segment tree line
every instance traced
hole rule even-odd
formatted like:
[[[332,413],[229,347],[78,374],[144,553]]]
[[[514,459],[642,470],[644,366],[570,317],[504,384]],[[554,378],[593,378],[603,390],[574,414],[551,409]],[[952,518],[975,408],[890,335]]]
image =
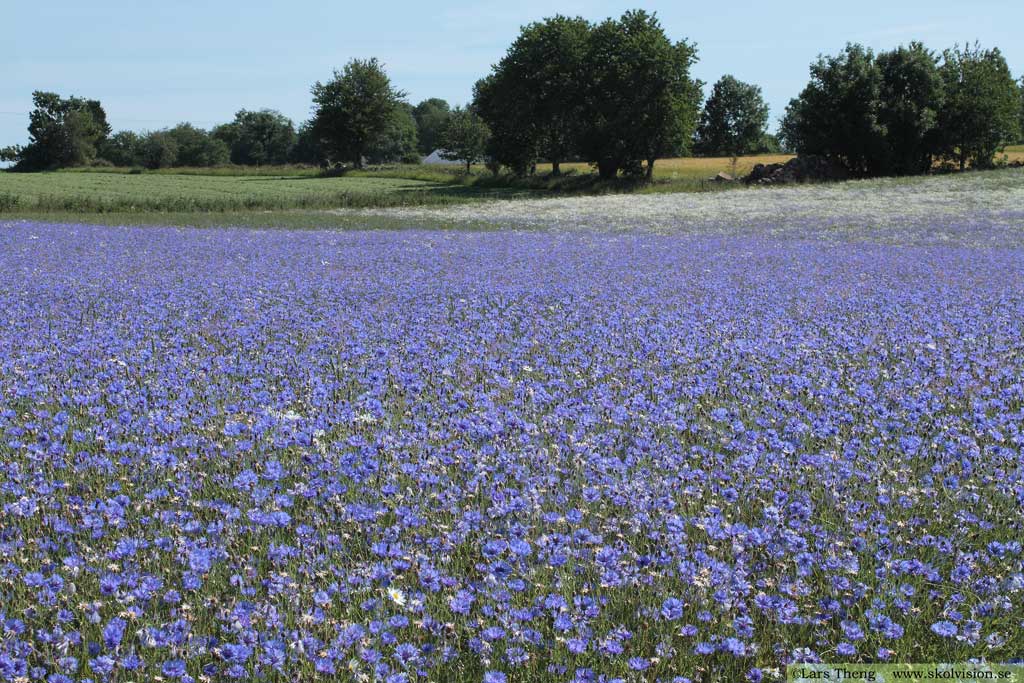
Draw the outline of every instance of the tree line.
[[[907,175],[927,172],[937,162],[954,163],[961,171],[967,167],[986,168],[994,165],[997,152],[1024,137],[1024,79],[1016,83],[999,49],[982,49],[979,45],[956,47],[937,53],[916,42],[877,54],[857,44],[850,44],[838,55],[819,58],[811,67],[811,80],[798,97],[789,102],[779,130],[783,142],[796,153],[821,155],[838,162],[854,176]]]
[[[275,110],[238,111],[233,121],[206,130],[187,123],[148,133],[112,132],[100,101],[34,92],[28,146],[0,149],[0,158],[16,162],[19,171],[99,164],[148,167],[301,164],[361,166],[365,163],[415,163],[434,150],[467,166],[483,161],[494,173],[533,174],[539,162],[549,162],[555,175],[568,160],[590,162],[604,179],[621,175],[651,178],[657,158],[693,155],[732,156],[783,151],[829,158],[855,176],[902,175],[926,172],[938,161],[962,168],[991,166],[1002,147],[1024,139],[1024,79],[1015,82],[1000,51],[974,45],[935,52],[916,42],[877,54],[854,43],[836,56],[820,56],[810,67],[810,82],[787,106],[777,137],[768,133],[769,111],[759,87],[726,74],[714,84],[705,102],[702,82],[690,75],[698,54],[694,42],[670,39],[655,15],[639,9],[598,23],[559,15],[526,25],[490,73],[475,83],[472,102],[460,108],[434,97],[411,106],[377,59],[353,59],[329,79],[312,85],[313,115],[299,126]]]

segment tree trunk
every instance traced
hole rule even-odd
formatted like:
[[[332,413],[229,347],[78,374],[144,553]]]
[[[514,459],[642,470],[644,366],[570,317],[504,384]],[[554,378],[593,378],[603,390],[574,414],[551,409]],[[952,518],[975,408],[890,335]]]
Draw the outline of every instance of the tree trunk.
[[[615,178],[618,171],[618,163],[611,159],[600,159],[598,162],[599,177],[606,180]]]
[[[552,160],[552,175],[560,175],[560,161],[556,160]]]
[[[471,171],[471,162],[468,158],[466,161],[466,174],[469,175]]]
[[[656,159],[654,158],[647,158],[646,180],[649,182],[653,180],[653,172]]]

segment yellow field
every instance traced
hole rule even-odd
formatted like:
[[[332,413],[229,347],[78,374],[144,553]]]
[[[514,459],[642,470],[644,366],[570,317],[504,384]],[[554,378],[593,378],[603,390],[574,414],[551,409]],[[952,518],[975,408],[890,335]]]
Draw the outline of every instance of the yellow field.
[[[662,179],[710,178],[721,172],[733,174],[732,161],[729,157],[707,157],[701,158],[691,157],[689,158],[675,158],[658,160],[655,165],[655,178]],[[740,157],[737,161],[735,173],[741,176],[748,174],[755,164],[784,163],[792,159],[793,155],[777,154]],[[1009,162],[1024,161],[1024,144],[1006,147],[1005,153]],[[590,171],[591,167],[585,163],[563,163],[560,167],[564,170],[572,169],[584,173]],[[550,164],[538,164],[537,170],[540,174],[550,172]]]
[[[700,158],[675,158],[658,160],[655,165],[655,177],[661,179],[711,178],[720,172],[733,173],[732,160],[727,157],[702,157]],[[784,163],[794,157],[790,155],[778,154],[780,155],[763,155],[740,157],[737,161],[735,172],[739,175],[747,175],[755,164]],[[592,170],[588,163],[563,163],[560,168],[564,171],[571,169],[584,173]],[[538,173],[550,172],[551,164],[538,164],[537,169]]]

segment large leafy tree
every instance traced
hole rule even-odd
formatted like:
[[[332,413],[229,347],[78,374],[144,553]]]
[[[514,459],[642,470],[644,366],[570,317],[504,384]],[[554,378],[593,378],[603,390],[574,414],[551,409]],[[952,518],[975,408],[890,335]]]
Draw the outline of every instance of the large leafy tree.
[[[998,48],[983,50],[976,43],[974,46],[956,47],[943,52],[943,62],[939,70],[945,91],[945,101],[939,112],[938,121],[942,152],[945,158],[955,161],[962,170],[969,164],[974,167],[985,168],[993,165],[995,154],[1008,144],[1018,141],[1020,134],[1020,94],[1004,58]]]
[[[168,168],[178,165],[178,158],[179,148],[177,140],[166,129],[147,133],[142,139],[139,146],[139,159],[142,165],[150,169]]]
[[[233,121],[215,128],[213,132],[214,137],[224,142],[229,148],[232,163],[246,165],[287,164],[297,136],[293,122],[278,111],[267,109],[252,111],[243,109],[237,112]]]
[[[189,123],[180,123],[164,132],[173,141],[177,151],[174,162],[176,166],[207,167],[221,165],[228,163],[230,154],[228,146],[221,140],[217,139],[205,130],[196,127]]]
[[[587,84],[584,62],[591,26],[586,20],[558,15],[523,27],[519,35],[488,77],[476,85],[474,106],[491,130],[490,155],[519,175],[533,168],[538,157],[550,160],[555,174],[559,173],[561,162],[576,155],[584,122],[583,117],[584,92]]]
[[[98,148],[98,156],[117,166],[127,167],[141,165],[140,149],[143,137],[133,131],[119,131],[102,142]]]
[[[373,164],[398,162],[409,163],[418,163],[420,159],[417,146],[418,141],[416,124],[413,114],[413,108],[405,102],[399,102],[394,109],[389,124],[381,135],[372,142],[366,153],[367,160]]]
[[[820,57],[810,68],[811,80],[798,97],[789,102],[780,130],[787,147],[801,154],[824,155],[844,165],[851,174],[865,176],[878,172],[878,161],[884,157],[885,143],[885,128],[879,120],[878,109],[882,78],[871,50],[857,44],[848,44],[843,52],[836,56]]]
[[[357,168],[362,166],[364,157],[373,144],[384,134],[392,122],[395,108],[404,99],[405,93],[393,87],[381,63],[375,57],[368,60],[352,60],[340,72],[336,70],[332,79],[325,83],[317,82],[312,89],[314,108],[313,126],[327,156],[332,160],[351,161]]]
[[[449,122],[441,138],[442,156],[447,159],[463,161],[466,165],[466,173],[470,172],[472,164],[483,159],[487,149],[487,144],[490,133],[486,124],[475,112],[467,108],[456,107],[452,112]]]
[[[34,108],[30,115],[29,131],[30,143],[24,147],[6,148],[0,155],[4,161],[16,161],[18,170],[35,170],[73,166],[87,165],[96,159],[98,147],[111,132],[104,109],[99,101],[75,97],[63,98],[54,93],[37,91],[33,93]]]
[[[700,82],[690,77],[689,70],[696,60],[696,47],[685,41],[673,42],[668,38],[655,15],[638,10],[626,12],[619,20],[609,19],[594,28],[589,38],[584,64],[588,80],[583,101],[587,127],[581,138],[583,156],[596,164],[601,178],[613,178],[620,169],[633,173],[639,172],[642,160],[647,160],[647,176],[652,177],[655,160],[663,155],[687,153],[687,144],[694,132],[700,107]]]
[[[698,153],[710,156],[729,156],[734,157],[754,152],[761,148],[765,140],[769,111],[758,86],[745,83],[730,75],[725,75],[716,82],[704,107],[696,133],[694,148]]]
[[[524,27],[499,66],[507,87],[515,88],[515,95],[524,105],[521,110],[526,119],[523,124],[533,128],[538,156],[551,162],[553,173],[560,173],[560,163],[576,155],[583,119],[584,92],[587,80],[584,70],[584,60],[590,35],[590,24],[582,18],[558,15]]]
[[[1020,134],[1019,139],[1022,144],[1024,144],[1024,77],[1022,77],[1020,81],[1019,91],[1020,97],[1020,105],[1019,122]]]
[[[289,157],[289,161],[297,163],[322,165],[326,160],[326,155],[310,120],[301,124],[298,130],[295,144],[291,150]]]
[[[473,108],[486,123],[491,134],[486,147],[486,155],[494,167],[505,166],[516,176],[522,176],[532,171],[536,164],[538,143],[534,125],[529,121],[525,104],[518,96],[514,89],[506,87],[505,77],[496,71],[475,83],[474,90]]]
[[[943,100],[943,86],[937,64],[937,56],[918,42],[913,42],[908,46],[881,53],[875,58],[880,77],[877,119],[884,132],[884,155],[872,165],[878,173],[898,175],[919,174],[930,169],[936,149],[936,127]]]
[[[439,98],[431,98],[420,102],[414,107],[412,113],[416,123],[418,142],[418,150],[425,155],[429,154],[439,147],[442,133],[447,126],[451,113],[451,108],[447,101]]]

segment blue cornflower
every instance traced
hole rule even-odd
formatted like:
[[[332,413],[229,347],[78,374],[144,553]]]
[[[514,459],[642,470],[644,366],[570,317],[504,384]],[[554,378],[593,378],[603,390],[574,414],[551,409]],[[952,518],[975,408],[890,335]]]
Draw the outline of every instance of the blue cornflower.
[[[675,598],[668,598],[663,603],[661,610],[661,616],[665,619],[670,621],[680,619],[683,614],[684,603],[680,600]]]
[[[170,660],[164,662],[161,669],[163,675],[172,678],[180,678],[185,674],[186,668],[185,661],[178,659]]]

